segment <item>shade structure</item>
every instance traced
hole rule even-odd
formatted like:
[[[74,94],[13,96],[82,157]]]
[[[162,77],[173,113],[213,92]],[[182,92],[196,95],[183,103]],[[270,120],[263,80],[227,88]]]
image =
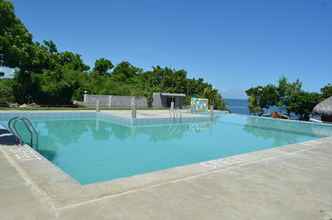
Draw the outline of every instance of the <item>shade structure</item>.
[[[187,95],[180,93],[159,93],[163,96],[178,97],[184,97]]]
[[[315,106],[313,110],[314,113],[317,113],[321,115],[323,121],[327,121],[331,122],[332,120],[332,96],[324,100]]]

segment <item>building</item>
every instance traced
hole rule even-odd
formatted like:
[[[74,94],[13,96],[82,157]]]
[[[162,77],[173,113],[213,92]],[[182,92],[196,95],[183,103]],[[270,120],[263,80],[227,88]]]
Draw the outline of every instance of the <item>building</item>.
[[[153,93],[153,98],[152,107],[157,108],[170,108],[171,106],[171,102],[174,101],[174,107],[177,108],[183,108],[185,99],[185,94],[179,93]]]

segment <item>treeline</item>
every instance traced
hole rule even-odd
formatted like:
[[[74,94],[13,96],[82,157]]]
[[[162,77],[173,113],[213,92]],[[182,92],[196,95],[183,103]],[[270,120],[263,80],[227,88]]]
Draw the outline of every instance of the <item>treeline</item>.
[[[262,115],[268,109],[273,106],[274,106],[286,109],[287,115],[294,114],[299,117],[300,120],[309,120],[311,114],[314,107],[321,101],[328,97],[332,96],[332,85],[328,84],[321,89],[320,93],[314,92],[307,92],[302,89],[302,83],[298,80],[294,82],[289,82],[286,77],[282,77],[276,85],[270,84],[263,86],[259,86],[248,89],[246,93],[249,98],[249,109],[251,113]]]
[[[225,105],[220,93],[210,84],[201,79],[188,79],[186,70],[178,70],[170,68],[157,66],[148,71],[142,69],[133,65],[126,61],[114,65],[110,60],[103,58],[96,60],[93,69],[86,65],[78,54],[68,51],[60,52],[53,41],[34,42],[31,34],[14,12],[14,8],[11,2],[0,0],[0,65],[15,69],[14,79],[0,79],[0,102],[5,103],[11,102],[24,103],[34,103],[46,105],[71,105],[73,100],[81,100],[85,90],[91,94],[103,94],[124,95],[145,96],[151,102],[153,92],[167,92],[184,93],[188,96],[186,101],[188,105],[191,96],[208,98],[219,109],[224,109]]]

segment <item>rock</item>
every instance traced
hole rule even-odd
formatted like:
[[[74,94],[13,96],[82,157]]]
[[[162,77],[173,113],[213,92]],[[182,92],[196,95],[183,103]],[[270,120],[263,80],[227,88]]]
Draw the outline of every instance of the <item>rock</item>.
[[[280,114],[277,112],[272,112],[272,118],[284,119],[288,119],[289,118],[285,115]]]
[[[41,107],[39,105],[35,103],[32,103],[28,105],[31,107]]]
[[[32,104],[23,104],[18,107],[20,108],[36,108],[41,107],[39,105],[35,103],[30,103]]]

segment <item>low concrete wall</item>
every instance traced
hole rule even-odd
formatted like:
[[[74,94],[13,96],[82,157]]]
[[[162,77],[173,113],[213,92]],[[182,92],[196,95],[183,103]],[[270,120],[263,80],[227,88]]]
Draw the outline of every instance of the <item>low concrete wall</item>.
[[[162,102],[161,96],[160,93],[153,93],[153,97],[152,106],[155,108],[159,108],[163,107]]]
[[[104,107],[117,108],[130,108],[131,106],[131,101],[134,96],[124,96],[104,95],[84,95],[84,105],[89,106],[95,106],[97,102],[98,99],[99,101],[100,106]],[[136,105],[137,108],[146,108],[148,107],[147,100],[145,97],[135,97]]]

